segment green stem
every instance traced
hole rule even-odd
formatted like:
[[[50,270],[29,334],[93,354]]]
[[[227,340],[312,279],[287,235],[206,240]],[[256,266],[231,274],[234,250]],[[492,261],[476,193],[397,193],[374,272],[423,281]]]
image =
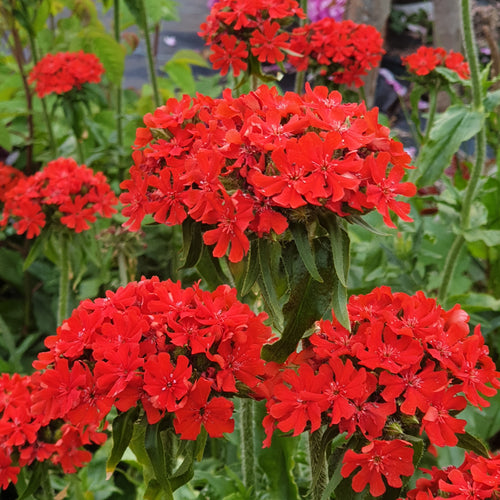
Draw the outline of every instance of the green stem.
[[[84,164],[84,156],[82,143],[79,138],[77,134],[75,133],[76,146],[78,161],[79,164]]]
[[[117,141],[119,148],[119,153],[121,157],[123,149],[123,136],[122,113],[122,88],[121,84],[118,84],[115,89],[116,95],[116,115],[117,137]],[[120,32],[120,0],[114,0],[114,35],[115,39],[119,44],[121,39]]]
[[[48,134],[49,140],[49,145],[52,157],[55,159],[57,158],[57,148],[55,138],[52,127],[52,123],[49,117],[46,100],[47,98],[46,96],[40,99],[41,101],[44,118],[45,126]],[[39,60],[37,51],[36,42],[35,38],[33,34],[32,29],[27,29],[31,52],[32,58],[35,65],[37,64]],[[25,13],[27,19],[27,10],[23,0],[21,5]]]
[[[120,251],[117,258],[118,260],[118,264],[120,281],[120,285],[125,286],[128,282],[128,273],[127,269],[126,258],[124,254]]]
[[[304,86],[307,69],[303,71],[296,72],[294,89],[296,94],[303,94],[304,90]],[[307,0],[299,0],[299,5],[307,16]],[[299,21],[299,25],[302,26],[307,22],[307,17]]]
[[[438,89],[433,87],[430,91],[429,96],[429,111],[426,125],[425,130],[423,134],[423,138],[422,145],[426,144],[429,138],[430,133],[434,121],[437,105],[437,101]]]
[[[59,290],[57,324],[61,325],[63,321],[67,316],[69,289],[69,254],[68,250],[69,244],[69,238],[67,234],[62,234],[60,241],[60,262],[59,267],[60,267]]]
[[[475,148],[476,158],[470,174],[470,178],[466,190],[461,212],[460,228],[461,234],[457,235],[447,256],[443,273],[441,285],[438,293],[438,299],[443,302],[447,297],[449,285],[453,276],[461,249],[465,241],[462,233],[470,228],[470,222],[471,210],[481,175],[486,154],[486,131],[484,127],[476,135]],[[469,0],[461,0],[462,25],[464,37],[465,50],[471,73],[471,84],[473,100],[472,105],[473,110],[478,111],[482,111],[483,107],[482,98],[482,90],[480,78],[480,71],[473,31]]]
[[[251,491],[254,497],[256,494],[255,465],[254,431],[255,424],[254,413],[254,400],[245,398],[240,401],[240,429],[241,451],[241,461],[243,481],[246,489]]]
[[[139,0],[140,3],[141,21],[142,26],[141,27],[143,31],[146,44],[148,65],[148,69],[152,87],[153,89],[154,102],[156,107],[158,107],[161,105],[161,101],[158,86],[155,67],[150,37],[148,23],[147,24],[146,8],[144,0]]]
[[[321,445],[322,444],[323,430],[324,429],[321,428],[309,434],[309,450],[311,474],[311,480],[310,496],[311,500],[320,500],[325,489],[328,483],[328,477],[326,460],[324,452]]]

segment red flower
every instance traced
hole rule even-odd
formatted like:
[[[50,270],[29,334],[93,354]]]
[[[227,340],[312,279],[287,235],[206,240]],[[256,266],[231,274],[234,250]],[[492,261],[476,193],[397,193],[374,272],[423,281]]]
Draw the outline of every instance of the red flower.
[[[226,75],[231,67],[235,77],[239,76],[241,71],[246,71],[248,64],[244,61],[248,56],[248,51],[246,45],[243,41],[238,42],[238,39],[232,35],[222,34],[219,39],[221,45],[213,44],[211,46],[212,53],[209,58],[212,63],[215,70],[219,69],[222,76]]]
[[[256,56],[260,62],[274,63],[283,61],[285,57],[284,49],[288,49],[289,46],[288,41],[289,35],[285,31],[278,35],[277,34],[278,30],[280,30],[280,24],[277,22],[271,22],[267,19],[263,25],[254,31],[250,40],[252,54]]]
[[[175,412],[175,418],[173,422],[175,431],[180,434],[181,439],[195,440],[199,434],[201,429],[202,424],[210,437],[222,437],[224,433],[231,433],[234,429],[234,422],[231,418],[233,411],[233,403],[225,398],[221,397],[216,397],[208,400],[211,390],[211,382],[201,377],[193,386],[183,401],[180,408]]]
[[[102,173],[94,174],[92,170],[83,165],[79,166],[73,159],[59,158],[48,163],[46,167],[32,176],[23,178],[5,194],[4,216],[0,225],[6,225],[11,219],[18,234],[27,233],[27,238],[32,238],[39,235],[46,222],[46,214],[50,215],[51,221],[56,221],[78,232],[91,228],[89,224],[95,222],[97,213],[109,217],[117,211],[113,208],[118,201]]]
[[[63,94],[75,88],[80,89],[84,83],[99,83],[104,69],[98,58],[93,54],[87,54],[81,51],[75,53],[67,52],[62,52],[54,54],[48,54],[41,59],[34,67],[31,71],[28,80],[29,83],[36,82],[36,92],[40,98],[50,93]]]
[[[352,487],[355,492],[361,492],[369,483],[371,495],[377,497],[385,493],[386,489],[383,479],[384,477],[389,486],[397,488],[402,486],[401,476],[411,476],[415,470],[412,463],[413,451],[410,442],[398,439],[390,441],[375,440],[362,448],[360,454],[348,449],[344,456],[341,474],[344,478],[349,477],[352,472],[360,466],[360,470],[352,478]]]

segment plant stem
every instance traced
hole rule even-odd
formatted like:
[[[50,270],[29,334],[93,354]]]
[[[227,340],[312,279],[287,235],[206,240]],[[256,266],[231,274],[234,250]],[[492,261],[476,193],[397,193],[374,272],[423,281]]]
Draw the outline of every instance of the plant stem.
[[[63,233],[60,240],[60,261],[59,265],[60,269],[58,305],[57,324],[61,325],[63,320],[67,317],[69,286],[69,254],[68,250],[69,244],[69,237],[67,234]]]
[[[49,145],[53,159],[57,159],[57,148],[53,131],[52,127],[52,123],[49,117],[47,108],[46,97],[41,97],[41,101],[45,124],[49,139]],[[31,29],[27,29],[28,36],[30,45],[31,53],[32,58],[35,65],[39,62],[35,38]],[[24,1],[22,1],[21,5],[24,10],[27,19],[27,10]]]
[[[154,60],[151,43],[148,25],[146,12],[146,8],[144,0],[140,0],[140,7],[142,28],[146,44],[148,65],[149,74],[151,83],[153,90],[154,103],[156,107],[160,107],[161,103],[157,80]]]
[[[126,258],[123,252],[119,251],[117,259],[118,259],[118,267],[119,271],[120,283],[121,286],[125,286],[128,282],[128,274],[127,269]]]
[[[429,96],[429,111],[426,125],[425,130],[423,134],[423,139],[422,144],[426,144],[429,138],[430,132],[431,131],[435,116],[437,104],[437,99],[438,89],[433,87],[430,91]]]
[[[486,131],[484,127],[477,133],[475,144],[475,150],[476,158],[470,174],[470,178],[466,189],[461,211],[460,232],[456,237],[447,256],[443,273],[441,285],[438,294],[438,300],[443,301],[447,298],[449,285],[453,276],[461,249],[465,241],[463,233],[470,228],[470,222],[471,210],[481,175],[486,154]],[[470,9],[470,4],[469,0],[461,0],[462,25],[464,37],[465,50],[470,69],[472,94],[473,98],[472,107],[474,111],[483,111],[483,98],[480,77],[480,71],[475,42]]]
[[[323,429],[319,427],[319,429],[309,434],[309,450],[311,474],[311,483],[310,494],[311,500],[320,500],[328,482],[327,466],[324,451],[321,446],[323,434]]]
[[[303,94],[304,90],[304,86],[307,69],[303,71],[296,72],[295,78],[295,82],[294,89],[295,93],[299,94]],[[307,0],[300,0],[299,5],[307,16]],[[298,25],[303,26],[307,20],[306,16],[306,19],[301,19]]]
[[[244,486],[247,490],[251,490],[254,497],[256,493],[255,466],[254,432],[255,421],[254,416],[254,401],[251,399],[243,398],[240,402],[240,430],[241,452],[242,473]]]
[[[115,89],[116,95],[116,115],[117,137],[117,141],[119,149],[119,154],[121,158],[121,156],[123,149],[123,137],[122,114],[122,88],[121,84],[118,84]],[[114,36],[117,43],[120,43],[120,0],[114,0]]]
[[[29,175],[34,172],[33,157],[34,128],[33,115],[32,95],[28,84],[26,75],[24,71],[24,61],[23,46],[15,22],[14,13],[16,6],[14,0],[11,0],[11,13],[9,17],[11,21],[11,29],[14,45],[11,49],[15,60],[18,67],[23,86],[26,101],[27,111],[27,117],[28,139],[26,142],[26,164],[25,173]],[[4,14],[3,9],[1,9],[3,16]]]

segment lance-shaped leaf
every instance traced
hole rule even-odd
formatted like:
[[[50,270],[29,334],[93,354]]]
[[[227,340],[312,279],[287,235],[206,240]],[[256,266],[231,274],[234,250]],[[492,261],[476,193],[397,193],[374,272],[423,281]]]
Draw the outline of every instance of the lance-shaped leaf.
[[[272,266],[273,262],[271,248],[272,242],[265,239],[260,239],[258,243],[258,254],[260,273],[258,277],[258,282],[262,295],[264,301],[266,305],[266,311],[269,315],[275,326],[279,329],[283,323],[283,316],[277,293],[275,284],[273,278],[273,271]]]
[[[113,446],[109,457],[106,464],[106,474],[108,480],[110,478],[128,446],[133,434],[134,423],[136,422],[138,414],[138,407],[133,407],[129,411],[120,414],[113,420],[112,427]]]
[[[457,435],[458,441],[457,446],[468,451],[472,451],[478,455],[485,457],[489,457],[489,452],[488,448],[484,442],[477,437],[467,432]]]
[[[202,254],[203,248],[201,225],[189,217],[184,220],[182,224],[183,246],[183,255],[184,263],[182,268],[191,268],[196,266],[200,259]]]
[[[214,258],[211,251],[207,246],[203,245],[201,255],[196,265],[196,268],[211,290],[213,290],[222,284],[227,283],[228,279],[224,274],[218,259]]]
[[[288,268],[290,288],[290,293],[288,301],[283,308],[284,322],[284,329],[280,340],[272,345],[265,346],[263,350],[264,359],[282,362],[295,350],[302,337],[313,325],[315,321],[321,319],[331,305],[332,294],[335,289],[336,276],[334,271],[330,244],[327,238],[318,238],[313,241],[316,265],[323,280],[321,283],[314,279],[305,266],[294,244],[288,245],[284,250],[283,259]]]
[[[167,450],[165,449],[160,430],[160,423],[147,425],[145,432],[144,446],[150,460],[156,479],[167,497],[168,498],[172,497],[172,490],[169,479],[170,473],[167,463],[167,455],[171,457],[171,450]]]
[[[418,185],[423,186],[432,184],[441,176],[443,172],[450,164],[453,156],[458,150],[461,144],[476,135],[482,127],[484,122],[485,114],[481,112],[472,110],[461,105],[455,105],[450,107],[443,113],[436,120],[430,134],[430,139],[422,148],[418,158],[417,168],[414,175],[418,178]]]
[[[289,227],[299,254],[305,266],[313,278],[314,279],[319,282],[323,282],[323,280],[319,273],[318,269],[315,262],[315,257],[309,240],[307,228],[305,224],[295,223],[291,223]]]
[[[347,284],[350,261],[350,255],[349,251],[350,247],[350,241],[345,222],[335,215],[324,217],[324,223],[328,232],[332,250],[333,262],[336,274],[342,285],[347,289]]]
[[[245,262],[244,272],[239,283],[237,287],[239,291],[241,297],[243,297],[249,293],[256,281],[260,270],[259,261],[258,240],[252,240],[250,246],[249,251],[244,262]]]

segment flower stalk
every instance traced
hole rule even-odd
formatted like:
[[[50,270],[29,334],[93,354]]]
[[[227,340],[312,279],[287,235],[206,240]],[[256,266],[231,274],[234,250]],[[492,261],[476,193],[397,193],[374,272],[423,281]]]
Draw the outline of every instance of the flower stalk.
[[[251,490],[255,494],[256,490],[255,465],[255,457],[254,434],[255,423],[254,414],[254,400],[245,398],[240,401],[240,427],[241,449],[241,455],[243,484],[247,490]]]
[[[323,429],[319,427],[319,429],[309,434],[309,453],[311,473],[311,485],[310,498],[313,500],[321,500],[324,491],[327,485],[328,479],[327,467],[325,454],[322,445]]]
[[[61,325],[63,320],[67,317],[69,289],[69,274],[70,270],[69,261],[69,238],[67,234],[63,233],[60,239],[60,261],[59,265],[60,269],[58,305],[57,324]]]
[[[470,222],[471,210],[481,175],[486,154],[486,131],[483,126],[475,138],[475,148],[476,158],[470,173],[470,178],[466,189],[460,216],[460,233],[455,238],[446,259],[441,285],[438,294],[438,301],[444,302],[448,295],[448,289],[456,267],[461,248],[465,241],[463,233],[470,228]],[[480,77],[480,71],[472,23],[469,0],[461,0],[462,25],[466,55],[470,68],[471,86],[473,99],[472,106],[473,111],[481,111],[483,107],[483,98]]]

